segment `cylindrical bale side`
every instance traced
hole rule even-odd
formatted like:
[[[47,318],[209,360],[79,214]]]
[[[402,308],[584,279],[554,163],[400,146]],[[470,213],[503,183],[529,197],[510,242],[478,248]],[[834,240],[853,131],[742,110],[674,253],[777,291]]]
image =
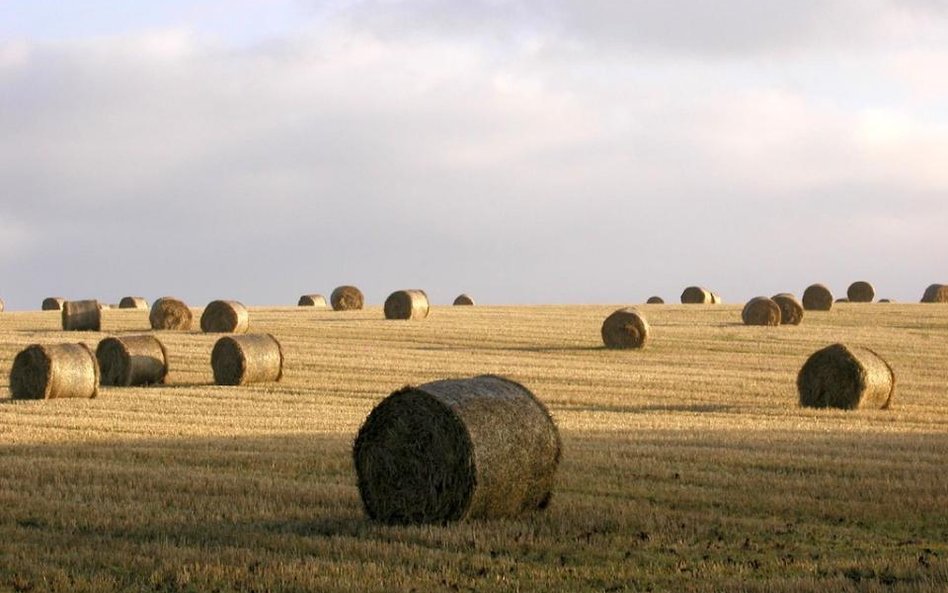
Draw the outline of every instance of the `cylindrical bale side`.
[[[747,302],[742,311],[742,319],[745,325],[770,326],[776,326],[780,324],[781,320],[781,311],[779,306],[772,299],[761,296],[753,298]]]
[[[361,291],[355,286],[344,285],[334,289],[330,296],[330,300],[332,308],[337,311],[352,310],[359,310],[363,308],[364,304],[364,297]]]
[[[157,330],[181,330],[186,331],[190,329],[192,323],[193,315],[189,307],[181,300],[171,297],[161,297],[154,302],[149,313],[149,319],[152,329]]]
[[[605,319],[601,328],[602,340],[607,348],[622,349],[643,348],[649,338],[650,328],[648,322],[638,311],[630,307],[617,309]]]
[[[474,306],[475,303],[472,297],[465,293],[466,294],[461,294],[454,299],[453,304],[455,306]]]
[[[931,284],[925,291],[921,300],[922,303],[948,303],[948,285],[938,284]]]
[[[324,309],[328,307],[325,297],[320,294],[307,294],[300,297],[298,301],[298,306],[305,307],[314,307]]]
[[[361,497],[368,516],[374,520],[397,524],[440,523],[464,519],[484,519],[510,517],[547,507],[552,495],[556,470],[561,456],[561,443],[557,428],[545,406],[526,387],[502,377],[487,375],[468,379],[436,381],[416,387],[406,387],[393,393],[374,408],[363,424],[354,443],[353,454]]]
[[[141,309],[143,310],[148,309],[148,303],[146,299],[142,297],[127,296],[122,298],[118,304],[118,309]]]
[[[399,290],[389,295],[384,304],[384,312],[386,319],[395,320],[404,320],[423,319],[427,317],[429,313],[429,302],[426,293],[421,290]]]
[[[664,304],[664,300],[661,297],[657,296],[652,296],[647,299],[646,304]]]
[[[246,333],[249,327],[249,311],[238,301],[214,300],[205,307],[200,320],[200,326],[203,332],[208,333]]]
[[[800,325],[804,316],[804,307],[796,298],[792,293],[780,293],[773,296],[772,300],[780,307],[781,317],[780,323],[786,325]]]
[[[826,311],[831,310],[834,300],[832,293],[825,285],[817,283],[809,286],[805,289],[802,298],[802,304],[805,310]]]
[[[243,385],[251,383],[278,382],[282,378],[283,368],[283,352],[280,344],[271,334],[247,334],[222,337],[216,342],[211,354],[211,362],[216,384],[221,385]]]
[[[61,297],[46,297],[42,302],[41,309],[44,311],[61,311],[65,302],[65,299]]]
[[[708,304],[712,303],[712,293],[704,288],[696,286],[690,286],[685,289],[681,295],[681,304]]]
[[[9,378],[11,396],[16,399],[91,398],[96,396],[99,382],[99,369],[94,352],[85,344],[32,345],[19,352],[14,359]]]
[[[100,384],[107,386],[132,386],[164,383],[168,368],[167,353],[162,343],[152,335],[137,335],[133,336],[111,337],[102,340],[95,351],[100,370]]]
[[[875,291],[873,287],[870,283],[863,281],[858,281],[851,284],[847,291],[847,295],[849,302],[860,303],[871,303],[875,296]]]
[[[810,356],[799,372],[797,382],[801,405],[806,407],[854,409],[859,408],[889,408],[895,387],[895,375],[888,363],[872,350],[837,343],[820,350]]]
[[[68,331],[100,331],[101,325],[101,309],[98,300],[82,300],[80,301],[68,301],[64,302],[61,314],[62,320],[62,329]]]

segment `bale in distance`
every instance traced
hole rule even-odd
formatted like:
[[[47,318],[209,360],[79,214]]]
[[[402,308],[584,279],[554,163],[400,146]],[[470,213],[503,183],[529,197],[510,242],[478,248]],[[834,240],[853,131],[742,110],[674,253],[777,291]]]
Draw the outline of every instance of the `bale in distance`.
[[[100,303],[96,300],[82,300],[80,301],[66,301],[63,305],[61,314],[63,331],[100,331],[101,327],[101,308]]]
[[[102,340],[95,351],[100,370],[100,384],[107,386],[132,386],[164,383],[168,370],[167,353],[162,343],[154,335],[133,335],[135,336],[109,337]]]
[[[851,284],[847,291],[847,295],[849,302],[860,303],[871,303],[875,296],[875,291],[873,287],[870,283],[863,281],[858,281]]]
[[[713,301],[712,293],[704,288],[696,286],[688,286],[683,292],[681,296],[681,304],[711,304]]]
[[[897,302],[892,299],[886,298],[882,298],[884,299],[879,299],[879,301],[877,302],[884,304],[889,304]]]
[[[664,300],[661,297],[657,296],[652,296],[647,299],[646,304],[664,304]]]
[[[324,296],[320,294],[307,294],[301,296],[298,301],[298,306],[305,307],[313,307],[321,309],[326,309],[328,305]]]
[[[802,298],[802,304],[805,310],[827,311],[831,310],[834,300],[831,291],[823,284],[816,283],[809,286],[805,289]]]
[[[99,369],[95,355],[88,345],[81,343],[76,344],[31,345],[18,353],[14,359],[9,378],[11,396],[16,399],[92,398],[97,395],[99,380]]]
[[[714,292],[711,292],[711,304],[721,304],[724,302],[723,301],[719,294]]]
[[[472,297],[465,293],[463,293],[456,297],[453,302],[453,306],[474,306],[475,303]]]
[[[392,293],[386,300],[384,304],[384,312],[386,319],[395,320],[408,320],[423,319],[427,317],[430,309],[428,299],[426,293],[422,290],[400,290]]]
[[[938,284],[931,284],[925,291],[921,300],[922,303],[948,303],[948,285]]]
[[[3,312],[5,305],[3,300],[1,298],[0,300],[0,312]]]
[[[46,297],[42,302],[41,309],[45,311],[61,311],[65,302],[65,299],[61,297]]]
[[[888,363],[872,350],[836,343],[820,350],[810,356],[799,372],[797,382],[801,405],[805,407],[853,409],[860,408],[889,408],[895,387],[895,375]]]
[[[850,302],[848,298],[842,297],[841,298],[837,298],[835,301],[835,303],[848,303]]]
[[[280,343],[270,334],[246,334],[225,336],[219,339],[212,350],[211,363],[216,384],[231,386],[244,385],[252,383],[277,382],[282,378],[284,357]]]
[[[200,319],[200,326],[203,332],[208,333],[246,333],[249,327],[249,314],[246,308],[238,301],[215,300],[208,304],[205,308]]]
[[[745,325],[770,326],[778,326],[781,322],[781,311],[779,305],[771,299],[763,296],[757,296],[748,301],[742,311],[742,319]]]
[[[616,349],[622,349],[643,348],[648,340],[650,332],[650,328],[646,319],[635,309],[631,307],[617,309],[605,319],[601,328],[602,340],[607,348]]]
[[[178,299],[171,297],[161,297],[153,303],[149,316],[150,326],[155,330],[179,330],[186,331],[190,329],[193,319],[193,315],[190,309],[185,303]]]
[[[772,299],[780,308],[781,316],[780,324],[799,325],[804,317],[804,307],[796,298],[792,293],[780,293],[773,296]]]
[[[127,296],[122,298],[118,304],[118,309],[137,309],[148,310],[148,303],[146,299],[142,297]]]
[[[337,311],[354,310],[359,310],[363,308],[364,304],[364,297],[361,291],[355,286],[344,285],[334,289],[330,296],[330,300],[332,308]]]
[[[365,510],[371,519],[392,524],[444,523],[458,520],[514,517],[522,513],[547,508],[552,496],[555,474],[561,455],[561,443],[557,428],[545,406],[524,386],[499,376],[485,375],[468,379],[435,381],[416,387],[408,386],[393,393],[374,408],[361,427],[353,447],[359,490]]]

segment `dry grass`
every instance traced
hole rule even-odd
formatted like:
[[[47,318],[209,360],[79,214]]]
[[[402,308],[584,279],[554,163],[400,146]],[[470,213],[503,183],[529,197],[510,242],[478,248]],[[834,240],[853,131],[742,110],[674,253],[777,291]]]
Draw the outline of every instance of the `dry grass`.
[[[808,312],[806,325],[771,328],[743,326],[738,305],[704,308],[670,305],[648,310],[653,339],[644,353],[603,349],[599,324],[617,306],[437,308],[426,324],[391,324],[377,307],[332,315],[295,307],[253,310],[255,331],[273,332],[287,357],[282,382],[239,387],[214,387],[209,355],[217,337],[192,331],[161,334],[169,356],[168,386],[102,389],[96,400],[0,401],[0,591],[207,591],[211,590],[426,591],[944,591],[948,584],[948,408],[943,370],[948,367],[948,307],[915,304],[841,305],[828,312]],[[366,415],[380,400],[403,384],[498,372],[523,383],[551,408],[563,438],[563,457],[551,506],[544,512],[519,519],[420,527],[382,526],[364,519],[351,460],[352,439]],[[891,410],[805,410],[797,406],[796,373],[811,352],[836,341],[869,345],[895,367],[900,389]],[[0,327],[0,381],[5,381],[14,355],[27,344],[65,341],[57,315],[5,312]],[[102,311],[103,332],[135,333],[148,328],[147,311]],[[83,335],[92,346],[108,333]]]

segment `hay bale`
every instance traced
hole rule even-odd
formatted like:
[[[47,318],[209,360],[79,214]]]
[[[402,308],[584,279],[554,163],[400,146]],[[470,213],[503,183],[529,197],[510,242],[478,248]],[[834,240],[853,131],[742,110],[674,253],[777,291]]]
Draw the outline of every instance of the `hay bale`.
[[[921,300],[922,303],[948,303],[948,285],[938,284],[931,284],[925,291]]]
[[[233,386],[265,382],[278,382],[283,376],[283,355],[280,343],[271,334],[247,334],[222,337],[216,342],[211,354],[211,364],[216,384]]]
[[[108,386],[128,386],[164,383],[168,368],[167,353],[162,343],[154,335],[133,335],[135,336],[109,337],[102,340],[95,351],[100,370],[100,384]]]
[[[649,338],[650,328],[645,318],[635,308],[627,307],[616,310],[605,319],[601,328],[602,340],[607,348],[622,349],[640,348],[644,347]]]
[[[430,307],[426,293],[422,290],[401,290],[392,293],[386,300],[384,304],[384,312],[386,319],[401,320],[423,319],[428,316]]]
[[[771,299],[780,307],[781,317],[780,324],[799,325],[802,321],[804,314],[804,307],[796,298],[792,293],[780,293],[775,295]]]
[[[835,303],[849,303],[849,299],[844,297],[840,297],[842,298],[837,298],[835,301]]]
[[[353,452],[360,494],[367,514],[372,519],[392,524],[443,523],[456,520],[513,517],[525,512],[547,508],[552,496],[555,474],[561,455],[561,444],[558,430],[545,406],[524,386],[499,376],[485,375],[468,379],[436,381],[416,387],[408,386],[393,393],[374,408],[363,424],[354,443]]]
[[[4,301],[1,298],[0,300],[0,312],[3,312],[5,305]]]
[[[65,302],[65,299],[61,297],[46,297],[42,302],[41,309],[45,311],[49,310],[54,311],[61,311]]]
[[[823,284],[816,283],[809,286],[805,289],[802,298],[802,304],[805,310],[827,311],[831,310],[833,303],[833,296],[830,290]]]
[[[718,293],[711,292],[711,304],[721,304],[724,302]]]
[[[155,330],[181,330],[186,331],[190,329],[192,323],[193,315],[189,307],[182,301],[172,297],[161,297],[153,303],[149,316],[150,326]]]
[[[883,299],[879,299],[878,303],[886,304],[889,303],[893,303],[897,302],[892,299],[884,298]]]
[[[200,319],[201,330],[206,333],[246,333],[249,327],[249,314],[246,308],[238,301],[215,300],[208,304],[205,308]]]
[[[101,306],[97,300],[82,300],[80,301],[67,301],[63,304],[63,308],[61,314],[63,330],[70,331],[100,331],[101,325]]]
[[[781,311],[779,305],[771,299],[763,296],[759,296],[753,298],[746,303],[742,311],[742,319],[745,325],[771,326],[778,326],[781,322]]]
[[[118,309],[137,309],[148,310],[148,303],[146,299],[142,297],[127,296],[122,298],[118,304]]]
[[[647,299],[646,304],[664,304],[664,300],[661,297],[657,296],[652,296]]]
[[[364,297],[361,291],[357,287],[345,285],[337,287],[331,294],[330,299],[332,308],[337,311],[352,310],[359,310],[363,308],[364,304]]]
[[[696,286],[688,286],[683,292],[681,296],[681,304],[709,304],[713,302],[712,293],[704,288]]]
[[[454,299],[453,304],[455,306],[474,306],[475,304],[474,300],[468,294],[462,294]]]
[[[858,281],[851,284],[847,291],[847,295],[849,302],[860,303],[871,303],[875,296],[875,291],[873,287],[870,283],[863,281]]]
[[[298,301],[298,306],[305,307],[314,307],[322,309],[328,308],[328,305],[324,296],[320,294],[307,294],[301,296]]]
[[[89,398],[96,397],[99,380],[99,368],[94,354],[90,347],[82,343],[77,344],[30,345],[15,356],[10,373],[9,385],[12,397],[16,399]]]
[[[797,382],[801,405],[806,407],[854,409],[859,408],[889,408],[895,386],[895,375],[888,363],[872,350],[837,343],[820,350],[810,356],[799,372]]]

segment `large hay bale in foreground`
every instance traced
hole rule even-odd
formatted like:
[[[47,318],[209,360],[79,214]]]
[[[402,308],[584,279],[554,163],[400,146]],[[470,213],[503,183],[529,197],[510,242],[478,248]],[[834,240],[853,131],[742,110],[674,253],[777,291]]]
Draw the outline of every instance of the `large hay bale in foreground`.
[[[11,396],[16,399],[91,398],[96,396],[99,382],[99,369],[94,352],[85,344],[79,344],[31,345],[18,353],[14,359],[9,378]]]
[[[888,363],[872,350],[837,343],[820,350],[810,356],[799,372],[797,382],[801,405],[806,407],[854,409],[859,408],[889,408],[895,386],[895,375]]]
[[[66,300],[62,297],[46,297],[42,302],[41,309],[45,311],[61,311]]]
[[[146,299],[142,297],[127,296],[122,298],[118,304],[118,309],[135,309],[148,310],[148,303]]]
[[[354,310],[359,310],[363,308],[364,304],[364,297],[361,291],[355,286],[344,285],[334,289],[330,296],[330,300],[332,308],[337,311]]]
[[[376,406],[364,422],[354,443],[353,452],[360,494],[368,516],[375,520],[393,524],[442,523],[456,520],[514,517],[525,512],[546,508],[552,496],[555,474],[562,453],[559,433],[546,407],[524,386],[499,376],[484,375],[468,379],[437,381],[396,391]]]
[[[179,330],[186,331],[190,329],[193,319],[193,315],[189,307],[181,300],[171,297],[161,297],[153,303],[149,316],[150,326],[155,330]]]
[[[395,320],[404,320],[423,319],[427,317],[430,309],[428,299],[426,293],[421,290],[399,290],[389,295],[384,304],[384,312],[386,319]]]
[[[780,293],[775,295],[771,299],[780,307],[781,317],[780,323],[788,325],[799,325],[802,321],[804,314],[804,307],[796,298],[792,293]]]
[[[601,336],[606,347],[614,349],[628,349],[644,347],[649,337],[650,328],[645,318],[635,308],[627,307],[616,310],[605,319],[601,328]]]
[[[305,307],[313,307],[323,309],[328,308],[328,305],[324,296],[320,294],[307,294],[301,296],[298,301],[298,306]]]
[[[712,304],[714,296],[713,298],[711,291],[697,286],[688,286],[683,292],[681,296],[681,304]]]
[[[781,320],[781,311],[779,305],[771,299],[763,296],[759,296],[753,298],[746,303],[742,311],[742,319],[745,325],[772,326],[776,326],[780,324]]]
[[[95,351],[100,370],[100,384],[107,386],[128,386],[164,383],[168,370],[167,353],[162,343],[154,335],[133,335],[135,336],[109,337],[102,340]]]
[[[468,294],[464,293],[465,294],[461,294],[454,299],[453,304],[455,306],[474,306],[475,304],[474,300]]]
[[[809,286],[805,289],[802,298],[802,304],[805,310],[827,311],[831,310],[834,300],[832,293],[825,285],[817,283]]]
[[[875,296],[875,291],[873,287],[870,283],[863,281],[858,281],[851,284],[847,291],[847,295],[849,302],[858,303],[871,303]]]
[[[652,296],[647,299],[646,304],[664,304],[664,300],[661,297],[657,296]]]
[[[79,301],[67,301],[63,304],[63,308],[61,314],[63,330],[70,331],[100,331],[101,325],[101,308],[100,303],[96,300],[83,300]]]
[[[239,301],[215,300],[206,306],[200,318],[200,326],[203,332],[208,333],[246,333],[249,327],[249,312]]]
[[[925,291],[921,300],[922,303],[948,303],[948,285],[938,284],[931,284]]]
[[[280,343],[271,334],[248,334],[222,337],[216,342],[211,354],[211,364],[216,384],[233,386],[265,382],[278,382],[283,376],[283,353]]]

